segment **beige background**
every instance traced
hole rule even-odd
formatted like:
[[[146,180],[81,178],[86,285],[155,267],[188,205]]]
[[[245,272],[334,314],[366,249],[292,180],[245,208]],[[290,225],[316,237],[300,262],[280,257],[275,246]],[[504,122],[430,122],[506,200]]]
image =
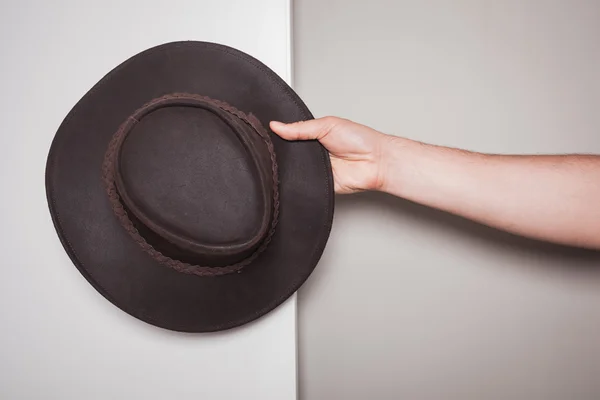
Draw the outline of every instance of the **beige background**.
[[[445,399],[600,399],[600,254],[552,246],[521,239],[387,196],[368,194],[338,198],[333,233],[322,262],[299,294],[300,395],[302,399]],[[385,1],[301,0],[294,5],[295,87],[316,116],[340,115],[372,126],[380,130],[432,143],[500,153],[600,152],[600,1]]]

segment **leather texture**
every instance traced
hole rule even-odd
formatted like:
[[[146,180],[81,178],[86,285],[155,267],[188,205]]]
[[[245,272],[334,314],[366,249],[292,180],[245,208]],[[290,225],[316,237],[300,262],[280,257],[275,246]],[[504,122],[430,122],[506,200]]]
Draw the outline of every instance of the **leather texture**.
[[[188,332],[205,332],[229,329],[253,321],[280,305],[304,283],[319,261],[330,233],[334,208],[333,182],[328,152],[316,141],[286,142],[268,130],[269,120],[289,122],[313,118],[309,111],[292,89],[268,67],[241,51],[213,43],[188,41],[162,44],[133,56],[110,72],[74,106],[57,131],[48,156],[46,178],[48,204],[59,239],[77,268],[96,290],[122,310],[143,321],[162,328]]]
[[[269,244],[278,220],[279,206],[278,169],[275,152],[269,135],[256,119],[223,102],[192,94],[177,93],[154,99],[130,116],[113,137],[106,153],[103,170],[105,184],[115,212],[134,240],[159,261],[169,253],[176,251],[177,256],[165,264],[179,271],[201,275],[213,275],[235,272],[247,265]],[[241,169],[232,160],[249,161]],[[191,149],[199,137],[203,141],[197,149]],[[134,230],[150,233],[145,238]],[[204,142],[218,138],[216,143]],[[194,218],[181,218],[192,214]]]

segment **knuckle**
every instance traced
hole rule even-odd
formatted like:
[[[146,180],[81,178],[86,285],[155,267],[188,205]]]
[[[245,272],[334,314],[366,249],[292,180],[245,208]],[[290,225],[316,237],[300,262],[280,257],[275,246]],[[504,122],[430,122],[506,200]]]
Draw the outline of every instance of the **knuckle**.
[[[328,125],[333,125],[337,123],[340,119],[340,118],[333,116],[326,116],[322,118],[323,122],[324,122]]]

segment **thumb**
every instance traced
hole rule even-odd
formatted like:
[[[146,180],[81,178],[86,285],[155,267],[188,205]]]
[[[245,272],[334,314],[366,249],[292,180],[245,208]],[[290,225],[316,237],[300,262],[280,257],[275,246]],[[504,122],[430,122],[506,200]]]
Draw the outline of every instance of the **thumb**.
[[[301,121],[287,124],[277,121],[270,121],[270,128],[281,137],[287,140],[308,140],[315,139],[320,140],[330,131],[334,124],[333,118],[329,117],[325,117],[323,118],[313,119],[305,121]]]

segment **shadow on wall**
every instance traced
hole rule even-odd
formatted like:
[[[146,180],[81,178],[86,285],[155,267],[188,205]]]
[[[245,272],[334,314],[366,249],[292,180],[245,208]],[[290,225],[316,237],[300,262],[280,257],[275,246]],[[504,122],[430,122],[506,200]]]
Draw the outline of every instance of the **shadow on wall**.
[[[357,208],[362,209],[370,208],[379,209],[391,218],[397,219],[399,223],[409,220],[428,225],[446,232],[451,235],[467,237],[471,242],[478,243],[486,247],[492,247],[524,256],[535,257],[540,260],[553,259],[553,263],[536,263],[549,268],[558,268],[568,270],[563,272],[592,274],[600,276],[600,251],[566,246],[535,240],[512,234],[489,227],[458,216],[417,204],[412,202],[379,192],[366,192],[350,195],[338,195],[336,199],[336,212],[347,213]]]

